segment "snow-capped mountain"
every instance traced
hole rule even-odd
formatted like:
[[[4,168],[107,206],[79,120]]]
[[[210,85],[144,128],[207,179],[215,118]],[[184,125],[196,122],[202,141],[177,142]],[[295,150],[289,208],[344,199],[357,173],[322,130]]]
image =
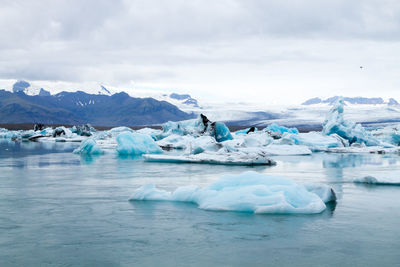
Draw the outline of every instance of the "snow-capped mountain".
[[[4,89],[7,91],[11,91],[14,93],[19,92],[23,92],[27,95],[32,96],[38,95],[42,96],[55,95],[64,92],[73,92],[80,91],[91,94],[111,96],[114,94],[123,92],[126,93],[132,97],[141,98],[153,98],[159,101],[166,101],[180,108],[189,112],[200,108],[198,101],[190,96],[189,94],[179,94],[174,92],[167,94],[162,91],[132,89],[123,90],[123,89],[111,87],[107,87],[101,84],[85,84],[78,86],[74,84],[69,85],[61,84],[46,84],[46,82],[31,82],[20,80],[8,85]],[[75,87],[79,88],[74,90]]]

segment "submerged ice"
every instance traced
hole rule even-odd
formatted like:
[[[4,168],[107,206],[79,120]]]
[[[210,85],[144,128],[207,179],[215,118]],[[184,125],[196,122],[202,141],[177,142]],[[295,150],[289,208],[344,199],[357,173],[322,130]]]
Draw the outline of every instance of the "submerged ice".
[[[308,188],[287,178],[263,175],[256,172],[247,172],[237,175],[226,175],[207,187],[201,188],[194,186],[188,186],[178,187],[175,191],[170,192],[156,188],[153,184],[148,184],[138,188],[130,200],[147,200],[172,201],[190,202],[197,204],[200,209],[222,211],[236,211],[257,213],[292,214],[290,213],[311,214],[319,213],[326,209],[325,202],[335,200],[334,193],[330,187],[322,185],[318,187],[314,185]]]

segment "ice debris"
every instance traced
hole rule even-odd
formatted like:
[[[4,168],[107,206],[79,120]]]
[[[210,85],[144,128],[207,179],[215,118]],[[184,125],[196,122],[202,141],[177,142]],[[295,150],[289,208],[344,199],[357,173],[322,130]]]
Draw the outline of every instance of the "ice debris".
[[[196,186],[188,186],[178,187],[175,191],[170,192],[156,188],[153,184],[148,184],[137,189],[130,201],[148,200],[189,202],[197,204],[200,209],[222,211],[235,211],[255,213],[286,214],[313,214],[322,212],[326,207],[324,201],[334,200],[334,193],[331,188],[322,190],[316,187],[310,189],[287,178],[263,175],[253,171],[235,175],[228,175],[222,176],[219,180],[204,188],[200,188]]]
[[[380,144],[379,140],[374,137],[361,126],[361,124],[357,124],[349,120],[345,120],[343,115],[344,107],[344,103],[343,98],[339,98],[333,106],[327,116],[323,124],[323,128],[322,133],[326,135],[330,135],[335,133],[341,137],[349,141],[350,144],[355,143],[364,143],[368,146],[376,146]]]
[[[150,136],[145,134],[126,132],[122,132],[117,136],[116,140],[118,144],[117,150],[118,154],[123,155],[136,155],[149,154],[162,153],[162,150]]]
[[[220,122],[213,122],[209,121],[207,117],[202,114],[197,119],[175,122],[170,121],[162,125],[163,130],[161,134],[157,137],[157,141],[173,134],[178,135],[191,135],[197,137],[205,135],[212,136],[216,139],[217,142],[221,142],[233,139],[233,138],[228,128],[224,123]]]

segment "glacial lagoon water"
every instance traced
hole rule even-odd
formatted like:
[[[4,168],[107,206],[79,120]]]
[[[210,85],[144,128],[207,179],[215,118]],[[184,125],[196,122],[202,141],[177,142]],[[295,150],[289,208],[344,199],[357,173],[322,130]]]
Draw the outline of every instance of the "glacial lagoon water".
[[[352,179],[376,173],[400,172],[400,155],[314,153],[309,156],[272,157],[279,163],[272,167],[254,167],[158,163],[143,162],[140,158],[122,157],[111,154],[93,157],[83,157],[70,153],[78,145],[65,143],[20,143],[1,141],[0,146],[0,266],[328,266],[400,266],[400,187],[354,184]],[[171,190],[184,185],[194,185],[205,186],[217,180],[224,174],[237,174],[249,170],[267,174],[289,177],[299,182],[315,182],[328,184],[335,189],[338,199],[319,215],[266,215],[236,212],[201,211],[195,204],[170,202],[128,201],[135,189],[147,183],[154,183],[161,189]]]

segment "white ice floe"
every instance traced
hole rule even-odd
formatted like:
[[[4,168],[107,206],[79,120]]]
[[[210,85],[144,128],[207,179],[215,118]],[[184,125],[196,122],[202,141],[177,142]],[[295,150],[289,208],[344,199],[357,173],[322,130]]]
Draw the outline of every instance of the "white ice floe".
[[[289,133],[284,133],[282,137],[278,142],[282,144],[291,144],[307,146],[310,150],[315,151],[325,151],[330,148],[339,147],[343,147],[347,144],[343,142],[341,138],[340,138],[334,134],[329,136],[324,135],[319,132],[311,132],[307,133],[301,133],[297,134]]]
[[[331,148],[327,149],[327,152],[338,153],[374,153],[378,154],[395,153],[400,153],[400,147],[391,147],[387,148],[380,146],[370,146],[368,147],[364,145],[363,145],[358,146],[343,147],[337,148]]]
[[[145,185],[136,190],[136,191],[130,200],[134,201],[145,200],[174,201],[189,202],[197,204],[200,209],[222,211],[235,211],[257,213],[284,214],[313,214],[322,212],[326,207],[325,202],[335,200],[334,192],[329,186],[312,186],[308,187],[297,183],[287,178],[263,175],[256,172],[245,172],[239,175],[225,175],[216,182],[204,188],[200,188],[196,186],[187,186],[179,187],[173,192],[158,189],[152,184]]]
[[[220,153],[204,152],[204,153],[185,155],[170,155],[166,154],[156,155],[143,155],[146,161],[155,162],[180,163],[196,163],[209,164],[232,165],[247,165],[251,166],[256,165],[273,165],[277,163],[268,157],[264,154],[254,153],[248,153],[232,152]]]
[[[379,185],[396,185],[400,186],[400,175],[398,172],[397,174],[389,173],[390,174],[382,175],[366,176],[361,178],[357,178],[353,180],[356,183],[372,184]]]

